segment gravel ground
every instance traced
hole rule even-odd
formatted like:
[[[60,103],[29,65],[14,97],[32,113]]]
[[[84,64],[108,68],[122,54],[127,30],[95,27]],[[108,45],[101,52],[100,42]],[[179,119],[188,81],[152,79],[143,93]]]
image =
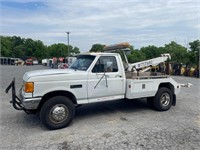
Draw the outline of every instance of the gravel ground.
[[[58,150],[65,150],[78,149],[89,150],[93,149],[112,150],[132,149],[144,150],[148,149],[157,150],[187,150],[200,149],[200,98],[200,80],[195,78],[183,77],[173,77],[178,83],[186,83],[190,82],[194,85],[190,88],[183,88],[177,98],[177,105],[166,112],[161,112],[155,111],[149,108],[144,100],[122,100],[85,105],[76,109],[76,115],[69,127],[63,129],[52,131],[48,131],[40,122],[38,115],[28,115],[21,111],[14,110],[9,102],[11,94],[5,94],[5,89],[15,75],[16,79],[16,84],[17,88],[20,88],[23,74],[27,71],[39,69],[48,69],[48,67],[37,65],[39,66],[0,66],[1,74],[1,79],[0,83],[1,87],[0,114],[0,149],[5,150],[10,149],[24,150],[22,149],[35,150],[43,150],[47,149]]]

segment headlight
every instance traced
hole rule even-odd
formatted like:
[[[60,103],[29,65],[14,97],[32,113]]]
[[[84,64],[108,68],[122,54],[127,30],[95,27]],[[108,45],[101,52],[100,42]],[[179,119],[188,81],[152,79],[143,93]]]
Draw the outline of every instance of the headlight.
[[[24,85],[24,91],[27,93],[33,93],[34,91],[34,82],[25,82]]]

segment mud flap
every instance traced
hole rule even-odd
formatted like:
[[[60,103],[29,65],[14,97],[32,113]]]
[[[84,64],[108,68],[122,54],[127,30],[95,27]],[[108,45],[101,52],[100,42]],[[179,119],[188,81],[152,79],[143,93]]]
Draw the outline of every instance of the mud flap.
[[[173,100],[172,105],[175,106],[176,106],[176,95],[174,94],[173,96]]]

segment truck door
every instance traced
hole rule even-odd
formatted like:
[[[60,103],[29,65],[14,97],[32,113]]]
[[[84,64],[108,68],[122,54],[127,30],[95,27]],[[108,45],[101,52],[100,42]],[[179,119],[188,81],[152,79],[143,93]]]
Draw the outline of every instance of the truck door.
[[[123,94],[124,88],[124,82],[125,82],[120,71],[119,70],[116,57],[114,56],[100,56],[96,63],[88,75],[88,98],[89,102],[105,101],[110,100],[124,98],[124,92]]]

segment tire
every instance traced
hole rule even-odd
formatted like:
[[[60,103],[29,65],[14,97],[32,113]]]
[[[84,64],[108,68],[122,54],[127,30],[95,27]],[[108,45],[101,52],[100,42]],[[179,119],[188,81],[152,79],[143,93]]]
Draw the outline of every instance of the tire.
[[[73,120],[75,113],[75,108],[73,103],[69,98],[62,96],[55,96],[46,101],[43,105],[40,112],[40,118],[43,125],[47,128],[51,130],[63,128],[69,125],[69,123]]]
[[[159,88],[154,98],[154,108],[157,110],[161,111],[165,111],[169,109],[170,109],[171,105],[172,105],[173,99],[172,91],[169,89],[164,87],[160,87],[162,88]]]

